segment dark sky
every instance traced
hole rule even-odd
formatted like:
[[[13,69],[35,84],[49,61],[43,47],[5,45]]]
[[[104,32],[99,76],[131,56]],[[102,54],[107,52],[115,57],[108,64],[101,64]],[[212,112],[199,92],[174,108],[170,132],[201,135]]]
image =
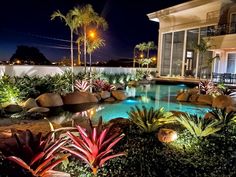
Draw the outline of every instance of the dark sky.
[[[70,56],[70,51],[67,49],[59,49],[60,47],[69,46],[69,42],[58,40],[56,39],[63,39],[69,41],[70,37],[69,28],[65,26],[63,22],[58,19],[50,22],[50,17],[53,12],[58,9],[64,14],[77,5],[92,4],[96,12],[103,16],[107,21],[109,26],[108,30],[104,32],[100,32],[106,41],[106,46],[98,50],[94,55],[99,60],[105,59],[106,60],[132,57],[133,47],[140,42],[155,41],[157,44],[157,35],[158,23],[153,22],[148,20],[146,14],[152,12],[188,1],[186,0],[5,0],[0,2],[0,59],[4,60],[8,60],[16,50],[17,45],[25,45],[37,47],[50,60],[55,60]]]

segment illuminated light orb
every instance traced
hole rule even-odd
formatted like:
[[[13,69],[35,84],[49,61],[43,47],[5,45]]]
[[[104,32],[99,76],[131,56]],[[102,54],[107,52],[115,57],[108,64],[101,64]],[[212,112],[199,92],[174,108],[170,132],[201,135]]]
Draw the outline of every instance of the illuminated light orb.
[[[157,134],[157,137],[160,142],[162,142],[167,143],[172,142],[176,140],[178,136],[177,137],[177,132],[171,129],[161,128]]]

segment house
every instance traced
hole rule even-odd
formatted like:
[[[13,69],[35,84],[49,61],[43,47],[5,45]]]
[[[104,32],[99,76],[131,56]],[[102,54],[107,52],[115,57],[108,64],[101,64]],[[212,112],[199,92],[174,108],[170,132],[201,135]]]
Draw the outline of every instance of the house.
[[[159,23],[158,60],[157,65],[160,76],[166,76],[173,77],[180,76],[185,77],[187,76],[195,78],[210,78],[211,72],[220,73],[236,73],[236,0],[193,0],[187,2],[148,14],[149,19]],[[204,49],[208,49],[205,52]]]

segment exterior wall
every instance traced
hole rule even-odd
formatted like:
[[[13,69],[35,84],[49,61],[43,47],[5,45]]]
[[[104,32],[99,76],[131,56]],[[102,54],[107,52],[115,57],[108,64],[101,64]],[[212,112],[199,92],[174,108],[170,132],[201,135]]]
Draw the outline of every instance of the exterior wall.
[[[208,27],[213,27],[206,30],[212,29],[214,33],[220,36],[210,36],[210,41],[209,46],[214,46],[209,50],[212,51],[212,57],[215,57],[218,53],[220,56],[220,65],[219,72],[223,73],[227,72],[228,52],[236,53],[236,34],[228,34],[232,33],[231,14],[236,12],[236,5],[235,1],[231,0],[193,0],[188,2],[155,12],[148,14],[149,19],[155,21],[159,22],[160,30],[159,28],[158,54],[158,70],[161,76],[162,67],[164,52],[165,52],[163,44],[164,37],[163,36],[168,33],[172,33],[172,37],[176,33],[180,31],[185,31],[184,40],[184,49],[182,61],[182,69],[181,76],[185,76],[186,65],[188,65],[187,59],[186,52],[189,48],[188,43],[188,30],[198,29],[198,43],[200,43],[200,39],[207,36],[202,35],[200,29]],[[201,66],[203,59],[204,59],[198,51],[194,49],[194,62],[193,66],[195,71],[192,75],[196,78],[201,76],[202,73]],[[173,61],[173,50],[171,50],[170,59],[169,58],[171,64]],[[236,22],[234,27],[233,25],[233,33],[236,33]],[[170,67],[169,77],[173,72],[173,68]],[[171,48],[173,48],[173,41]],[[222,25],[224,26],[217,26]],[[235,61],[236,64],[236,58]]]
[[[32,76],[36,75],[41,76],[50,75],[61,74],[66,70],[70,69],[70,67],[56,66],[49,66],[29,65],[0,65],[0,71],[1,75],[5,73],[11,76],[20,76],[27,75]],[[95,70],[98,72],[103,72],[115,74],[118,73],[136,73],[136,69],[137,70],[141,68],[132,68],[114,67],[92,67],[92,71]],[[84,69],[84,67],[74,67],[74,71],[75,73],[82,72]],[[156,71],[156,68],[149,68],[150,71]],[[147,69],[145,68],[144,68],[145,70]]]

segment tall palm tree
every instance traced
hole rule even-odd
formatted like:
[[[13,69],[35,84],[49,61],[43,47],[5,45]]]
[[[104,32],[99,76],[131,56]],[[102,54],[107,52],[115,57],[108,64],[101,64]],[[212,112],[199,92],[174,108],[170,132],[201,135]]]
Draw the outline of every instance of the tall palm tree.
[[[83,37],[81,34],[77,39],[76,41],[77,45],[78,54],[77,63],[79,67],[81,64],[81,58],[80,60],[81,52],[81,45],[83,42]]]
[[[53,20],[57,17],[58,17],[63,21],[65,22],[66,26],[68,26],[70,29],[70,48],[71,58],[71,62],[72,78],[72,91],[74,91],[73,80],[74,67],[73,50],[73,34],[77,26],[76,22],[73,17],[72,11],[70,11],[65,15],[64,15],[58,10],[54,12],[51,16],[51,20]]]
[[[73,15],[77,18],[78,26],[82,28],[84,39],[84,57],[85,73],[86,71],[86,66],[87,58],[86,60],[87,49],[86,44],[87,46],[87,30],[89,26],[92,26],[101,27],[105,30],[106,29],[108,25],[104,18],[99,16],[94,10],[92,6],[92,5],[89,4],[82,7],[78,8],[77,8],[73,10]]]
[[[99,37],[96,37],[93,39],[88,38],[90,39],[87,41],[87,53],[89,54],[90,60],[90,74],[91,72],[91,56],[93,52],[101,47],[105,46],[105,40]]]
[[[150,49],[151,50],[157,49],[156,48],[156,47],[153,41],[150,41],[146,43],[146,49],[145,49],[147,52],[147,58],[149,58]]]
[[[146,49],[146,43],[144,42],[139,44],[138,44],[134,47],[137,48],[140,52],[141,50],[141,53],[142,57],[140,57],[141,59],[144,58],[144,52]],[[140,66],[140,61],[139,64]]]

